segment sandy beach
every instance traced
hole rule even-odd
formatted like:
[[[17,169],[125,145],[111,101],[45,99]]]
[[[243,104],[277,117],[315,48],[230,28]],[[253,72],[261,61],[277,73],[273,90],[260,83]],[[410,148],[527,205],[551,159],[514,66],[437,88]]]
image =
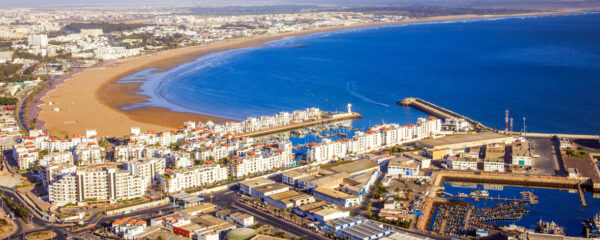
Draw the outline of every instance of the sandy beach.
[[[391,24],[467,19],[554,14],[559,12],[510,15],[463,15],[422,18],[390,23],[374,23],[337,27],[328,27],[275,35],[223,41],[207,45],[168,50],[153,54],[115,61],[102,67],[89,68],[75,74],[47,94],[41,99],[43,103],[38,105],[41,109],[38,119],[45,121],[45,127],[51,135],[59,137],[84,133],[86,129],[96,129],[100,136],[120,137],[128,134],[131,127],[139,127],[144,131],[149,130],[162,131],[174,129],[181,125],[186,121],[206,121],[221,122],[229,120],[203,115],[171,111],[167,109],[155,107],[144,107],[126,111],[120,108],[131,104],[145,101],[146,96],[139,95],[139,83],[115,83],[120,78],[151,67],[165,70],[186,62],[191,61],[206,54],[240,48],[260,46],[267,41],[282,38],[336,30]]]

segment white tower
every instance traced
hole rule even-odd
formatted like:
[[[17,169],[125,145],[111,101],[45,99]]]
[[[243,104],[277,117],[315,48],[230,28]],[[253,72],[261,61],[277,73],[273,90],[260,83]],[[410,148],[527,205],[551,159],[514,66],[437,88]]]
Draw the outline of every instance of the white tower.
[[[353,112],[351,110],[352,104],[348,103],[347,106],[347,113],[349,113],[349,114]]]

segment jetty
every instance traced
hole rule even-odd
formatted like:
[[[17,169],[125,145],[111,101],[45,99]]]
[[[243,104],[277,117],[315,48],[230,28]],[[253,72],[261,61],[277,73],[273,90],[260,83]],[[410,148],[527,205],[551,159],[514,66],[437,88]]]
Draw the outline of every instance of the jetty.
[[[586,207],[587,205],[584,194],[583,193],[581,186],[581,184],[579,181],[577,184],[577,188],[581,203],[583,207]]]
[[[486,126],[479,122],[457,113],[447,109],[426,101],[421,99],[412,97],[408,97],[396,103],[403,106],[409,106],[441,119],[452,118],[460,118],[464,119],[472,125],[473,125],[475,130],[482,131],[494,131],[494,129]]]
[[[460,195],[455,195],[445,192],[443,193],[445,194],[452,198],[463,199],[472,199],[477,202],[477,201],[482,200],[491,200],[495,201],[512,202],[525,202],[533,205],[538,203],[537,197],[532,193],[528,191],[524,191],[526,192],[521,192],[521,194],[522,198],[511,198],[487,196],[477,195],[468,195],[464,196]]]
[[[253,137],[262,136],[282,132],[294,130],[316,125],[320,125],[328,123],[352,119],[357,119],[363,117],[360,114],[353,112],[349,113],[335,115],[331,117],[326,118],[322,118],[310,121],[299,123],[291,124],[283,126],[265,129],[259,130],[259,131],[240,133],[239,136]]]

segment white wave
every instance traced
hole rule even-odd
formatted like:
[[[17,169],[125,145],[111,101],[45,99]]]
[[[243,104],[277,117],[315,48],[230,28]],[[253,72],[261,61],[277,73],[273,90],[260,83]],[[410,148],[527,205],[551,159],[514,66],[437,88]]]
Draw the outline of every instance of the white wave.
[[[374,100],[362,95],[354,90],[355,88],[356,82],[351,82],[353,83],[347,82],[346,87],[347,90],[351,95],[356,97],[367,102],[382,106],[387,107],[389,108],[390,106],[386,104],[378,102]]]

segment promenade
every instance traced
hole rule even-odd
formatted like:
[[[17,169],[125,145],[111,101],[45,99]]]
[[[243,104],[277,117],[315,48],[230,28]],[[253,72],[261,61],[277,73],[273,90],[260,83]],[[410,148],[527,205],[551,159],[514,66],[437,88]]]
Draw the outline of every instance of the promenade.
[[[462,118],[469,122],[476,130],[483,131],[493,131],[494,129],[488,127],[479,122],[457,113],[447,109],[421,99],[412,97],[408,97],[396,103],[403,106],[410,106],[420,110],[426,113],[442,119],[453,118]]]

